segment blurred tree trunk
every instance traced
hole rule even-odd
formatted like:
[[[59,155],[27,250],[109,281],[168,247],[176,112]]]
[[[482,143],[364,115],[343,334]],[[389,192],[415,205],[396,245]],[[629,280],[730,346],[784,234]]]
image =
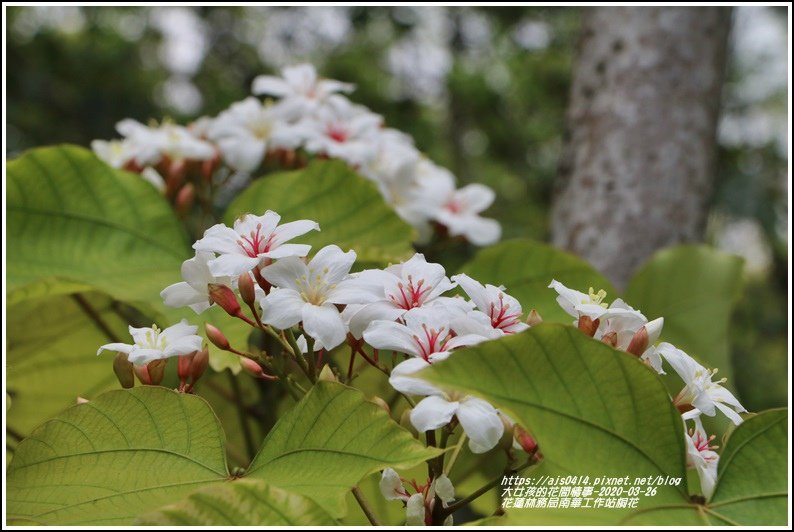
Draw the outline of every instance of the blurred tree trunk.
[[[583,10],[583,29],[575,61],[564,150],[557,179],[552,214],[552,239],[555,244],[587,259],[622,289],[635,269],[660,248],[677,243],[699,241],[703,235],[711,195],[716,154],[716,129],[730,18],[730,8],[706,7],[597,7]]]

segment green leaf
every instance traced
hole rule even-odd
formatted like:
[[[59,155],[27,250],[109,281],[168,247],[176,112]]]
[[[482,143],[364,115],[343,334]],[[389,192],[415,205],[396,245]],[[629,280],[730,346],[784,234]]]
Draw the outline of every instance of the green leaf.
[[[542,324],[522,333],[461,350],[448,360],[435,364],[423,372],[423,376],[442,387],[464,391],[486,399],[529,429],[538,442],[544,458],[540,466],[529,476],[588,475],[593,479],[603,475],[611,477],[629,477],[630,486],[637,477],[658,477],[685,478],[683,424],[658,376],[633,356],[613,349],[584,335],[572,327],[553,324]],[[513,519],[524,524],[558,523],[576,519],[583,510],[526,510],[513,510]],[[679,486],[660,487],[653,499],[654,503],[679,502],[686,494],[685,479]],[[614,523],[631,510],[587,510],[587,518],[595,522]]]
[[[338,383],[318,382],[304,398],[286,415],[281,418],[266,439],[260,451],[250,467],[247,476],[266,480],[270,484],[310,497],[335,518],[345,515],[345,494],[365,476],[387,467],[398,468],[409,468],[438,455],[438,449],[424,447],[406,431],[389,418],[385,411],[368,401],[361,392]]]
[[[711,368],[719,368],[721,376],[731,379],[732,371],[730,360],[728,327],[733,306],[739,295],[741,283],[742,260],[735,256],[725,254],[706,246],[687,245],[669,248],[659,252],[639,270],[629,283],[625,296],[627,302],[644,313],[650,319],[665,317],[662,340],[668,341]],[[671,391],[677,393],[680,388],[680,380],[674,380],[676,389]]]
[[[556,292],[548,287],[553,278],[571,288],[586,292],[589,287],[605,289],[610,295],[614,295],[615,291],[610,282],[585,261],[575,256],[543,243],[529,240],[513,240],[500,243],[482,250],[471,261],[461,268],[461,271],[483,283],[488,283],[496,286],[503,285],[507,288],[507,292],[521,302],[525,315],[533,308],[537,310],[545,321],[572,323],[574,319],[563,311],[556,301]]]
[[[319,222],[321,232],[314,231],[296,240],[313,246],[313,252],[326,245],[335,244],[345,250],[352,249],[356,251],[360,262],[379,263],[398,262],[409,257],[413,252],[414,230],[397,215],[385,202],[374,184],[354,171],[346,164],[340,161],[314,160],[305,169],[268,175],[254,182],[231,203],[225,216],[226,223],[231,224],[238,217],[247,213],[260,215],[268,209],[278,212],[284,222],[300,219],[310,219]]]
[[[762,525],[769,526],[781,526],[787,524],[788,492],[788,450],[790,446],[788,439],[788,410],[776,408],[749,418],[732,433],[721,455],[719,466],[718,481],[709,505],[712,510],[725,517],[725,521],[731,521],[750,526]]]
[[[159,292],[166,286],[179,280],[180,263],[189,255],[185,234],[173,212],[161,194],[139,176],[113,169],[96,158],[92,152],[75,146],[63,145],[34,149],[7,163],[8,290],[11,301],[15,300],[14,292],[42,279],[50,290],[58,290],[57,280],[94,287],[118,299],[130,302],[159,302]]]
[[[218,421],[205,401],[195,396],[182,394],[160,387],[137,387],[132,389],[108,392],[87,403],[70,408],[34,431],[32,435],[20,444],[7,472],[7,509],[9,521],[49,525],[95,525],[130,524],[136,516],[173,501],[177,501],[202,486],[227,481],[228,475],[223,445],[224,436]]]
[[[186,499],[139,518],[137,524],[147,526],[325,526],[332,526],[337,523],[320,507],[310,499],[269,485],[261,480],[243,479],[228,483],[207,487],[192,494]]]
[[[32,429],[75,403],[77,397],[92,398],[102,392],[119,386],[112,369],[113,353],[96,356],[98,346],[120,339],[125,340],[129,337],[126,320],[115,312],[108,297],[97,293],[83,293],[70,296],[55,296],[34,299],[8,306],[7,390],[13,399],[6,421],[7,428],[18,434],[27,435]],[[87,312],[93,312],[96,318],[92,318]]]

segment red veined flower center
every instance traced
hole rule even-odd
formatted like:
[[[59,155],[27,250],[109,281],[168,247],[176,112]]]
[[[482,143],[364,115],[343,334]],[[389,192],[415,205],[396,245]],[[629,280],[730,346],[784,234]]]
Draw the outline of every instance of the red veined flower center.
[[[498,308],[494,303],[490,303],[489,314],[491,321],[492,327],[502,329],[506,333],[510,333],[511,331],[504,330],[521,322],[519,318],[520,313],[509,313],[510,304],[504,304],[504,299],[503,294],[499,294],[499,301]]]
[[[432,328],[428,328],[426,324],[422,324],[424,338],[414,335],[414,340],[419,350],[420,354],[425,361],[430,362],[429,357],[435,353],[443,352],[447,341],[450,337],[449,333],[445,333],[446,327],[441,327],[438,331]]]
[[[397,286],[398,290],[396,293],[388,294],[389,298],[396,307],[406,310],[418,307],[422,305],[427,294],[432,291],[432,287],[424,285],[425,280],[421,279],[415,284],[411,275],[409,275],[407,285],[400,281]]]
[[[335,125],[330,125],[327,130],[328,137],[338,143],[342,143],[346,141],[348,137],[348,131],[342,127]]]
[[[248,256],[254,258],[260,254],[270,251],[275,242],[275,234],[273,233],[269,234],[266,239],[261,233],[261,224],[258,224],[255,231],[251,231],[248,236],[241,235],[241,239],[237,242],[242,251]]]

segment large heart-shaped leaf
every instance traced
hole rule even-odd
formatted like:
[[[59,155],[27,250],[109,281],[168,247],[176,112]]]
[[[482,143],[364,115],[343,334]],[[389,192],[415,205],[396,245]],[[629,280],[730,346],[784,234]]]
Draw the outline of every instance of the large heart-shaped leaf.
[[[345,494],[367,475],[386,467],[399,468],[411,467],[438,455],[440,451],[434,448],[426,448],[392,420],[385,411],[367,400],[361,392],[337,383],[318,382],[293,410],[280,419],[265,441],[247,474],[250,478],[261,478],[271,484],[312,498],[335,518],[342,517],[345,512]]]
[[[651,319],[661,316],[665,318],[662,339],[672,343],[709,367],[720,369],[720,375],[730,379],[732,375],[730,360],[728,327],[733,306],[739,295],[741,283],[742,260],[735,256],[725,254],[706,246],[694,246],[689,245],[669,248],[659,252],[631,278],[625,295],[627,302],[639,309]]]
[[[683,424],[658,376],[633,356],[613,349],[584,335],[574,328],[553,324],[542,324],[521,334],[485,343],[457,352],[448,360],[435,364],[422,374],[429,380],[444,387],[465,391],[484,398],[511,415],[535,435],[544,457],[542,465],[530,474],[536,478],[573,475],[629,477],[631,482],[640,477],[685,478]],[[582,510],[527,510],[513,510],[514,518],[525,524],[564,523]],[[679,501],[686,496],[685,479],[679,485],[658,487],[653,503]],[[631,510],[589,510],[586,518],[592,523],[614,523]]]
[[[101,162],[90,151],[74,146],[62,145],[31,150],[7,163],[8,290],[13,301],[15,290],[41,280],[47,280],[50,288],[57,289],[56,279],[94,287],[118,299],[131,302],[158,302],[161,288],[178,280],[181,263],[189,254],[184,230],[161,194],[139,176],[116,170]]]
[[[345,250],[352,249],[356,251],[360,262],[369,263],[399,262],[412,254],[413,229],[398,216],[384,201],[374,184],[354,171],[342,161],[314,160],[305,169],[269,175],[252,183],[228,208],[225,218],[226,223],[230,224],[239,216],[246,213],[262,214],[267,208],[279,212],[284,222],[299,219],[309,219],[317,221],[321,228],[321,232],[312,232],[300,238],[300,241],[314,246],[314,251],[327,244],[336,244]]]
[[[337,524],[325,511],[309,498],[274,487],[261,480],[242,479],[234,482],[210,486],[192,494],[184,500],[139,518],[137,523],[141,525],[159,526],[329,526]]]
[[[574,320],[564,312],[556,302],[556,293],[547,286],[555,279],[572,288],[586,292],[591,287],[604,289],[611,295],[615,294],[614,289],[609,281],[584,260],[546,244],[529,240],[513,240],[500,243],[482,250],[471,261],[461,268],[462,272],[482,282],[497,286],[504,285],[509,293],[520,301],[525,313],[535,308],[546,321],[570,323]]]
[[[103,344],[128,338],[126,319],[119,315],[108,297],[96,292],[33,299],[8,306],[7,390],[14,401],[6,417],[7,429],[16,434],[27,435],[32,429],[76,402],[76,397],[93,398],[99,393],[119,386],[112,370],[112,354],[96,357],[96,349]]]
[[[32,435],[20,444],[7,472],[7,503],[8,521],[16,523],[61,525],[88,524],[96,525],[129,524],[137,516],[171,501],[175,502],[202,486],[225,481],[229,478],[223,446],[224,437],[218,421],[205,401],[195,396],[182,394],[160,387],[138,387],[128,390],[111,391],[87,403],[72,407],[34,431]]]

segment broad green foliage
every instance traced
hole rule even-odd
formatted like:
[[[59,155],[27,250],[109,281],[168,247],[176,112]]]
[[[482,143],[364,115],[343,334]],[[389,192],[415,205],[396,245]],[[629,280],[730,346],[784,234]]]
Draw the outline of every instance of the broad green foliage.
[[[309,498],[271,486],[260,480],[242,479],[233,482],[210,486],[192,494],[186,499],[139,518],[136,523],[142,525],[193,526],[331,526],[336,523],[326,512]]]
[[[98,357],[95,352],[98,346],[128,336],[126,320],[112,309],[110,298],[97,293],[83,293],[70,296],[64,295],[33,299],[8,306],[7,389],[13,400],[6,419],[7,427],[18,434],[27,435],[34,428],[75,403],[77,397],[93,398],[100,392],[119,387],[112,370],[113,353]],[[107,329],[103,330],[86,312],[88,306]]]
[[[365,476],[386,467],[403,468],[411,467],[439,454],[439,450],[426,448],[392,420],[386,412],[367,400],[361,392],[337,383],[319,382],[295,408],[281,418],[269,435],[247,473],[248,477],[264,479],[271,484],[311,497],[334,517],[342,517],[345,512],[344,495]]]
[[[57,289],[56,279],[94,287],[118,299],[130,302],[159,302],[159,292],[165,286],[178,280],[181,263],[189,254],[185,234],[173,212],[160,193],[138,176],[115,170],[97,159],[89,150],[73,146],[64,145],[31,150],[7,163],[8,289],[13,301],[15,290],[40,280],[46,280],[52,289]]]
[[[406,223],[386,204],[374,184],[352,170],[344,162],[315,160],[305,169],[269,175],[254,182],[229,206],[224,221],[230,226],[238,216],[248,213],[261,214],[268,209],[277,211],[285,222],[301,219],[311,219],[320,223],[321,231],[309,233],[297,240],[314,246],[314,251],[327,244],[335,244],[345,250],[352,249],[356,251],[360,262],[377,263],[398,262],[412,255],[413,229]]]
[[[735,256],[722,253],[706,246],[681,246],[659,251],[631,280],[625,294],[627,302],[640,310],[651,320],[662,315],[665,319],[661,339],[672,343],[709,367],[719,368],[721,376],[731,379],[732,375],[730,360],[728,327],[733,306],[739,295],[741,282],[742,260]]]
[[[524,333],[465,349],[448,360],[434,365],[424,373],[427,379],[440,385],[463,390],[484,398],[506,411],[533,433],[544,456],[543,463],[532,475],[599,475],[640,477],[655,476],[685,477],[683,425],[662,384],[656,375],[632,356],[590,339],[571,327],[543,323]],[[518,519],[527,524],[537,524],[565,520],[571,511],[550,511],[516,510]],[[686,493],[685,479],[679,487],[660,487],[653,501],[659,503],[680,500]],[[615,521],[627,511],[609,510],[587,512],[587,519]]]
[[[133,389],[109,392],[85,404],[72,407],[39,428],[19,446],[7,472],[7,509],[9,522],[67,525],[85,524],[98,525],[129,524],[136,516],[173,501],[177,501],[201,486],[226,480],[228,475],[223,446],[224,437],[218,421],[204,400],[157,387],[137,387]]]
[[[500,243],[482,250],[460,270],[483,283],[505,286],[509,294],[517,298],[521,303],[526,315],[533,308],[539,312],[544,320],[570,323],[574,320],[564,312],[556,302],[556,293],[547,287],[553,278],[570,287],[586,292],[589,287],[606,289],[610,300],[618,297],[610,282],[584,260],[544,243],[528,240],[513,240]]]
[[[718,482],[709,504],[711,509],[730,521],[748,525],[785,525],[788,500],[788,477],[789,465],[787,461],[789,445],[788,438],[787,409],[768,410],[748,419],[732,433],[721,455]]]

